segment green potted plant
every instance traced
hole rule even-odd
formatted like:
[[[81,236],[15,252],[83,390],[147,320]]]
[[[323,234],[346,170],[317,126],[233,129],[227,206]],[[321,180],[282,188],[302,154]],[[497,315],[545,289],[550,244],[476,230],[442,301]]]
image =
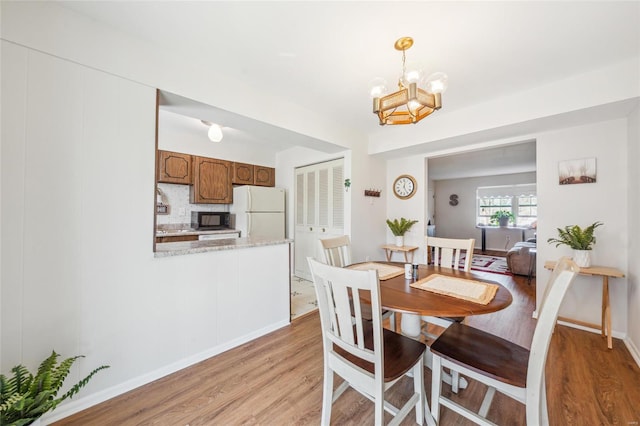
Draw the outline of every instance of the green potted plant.
[[[20,426],[29,425],[35,422],[39,422],[39,418],[47,412],[56,408],[58,404],[77,393],[99,371],[110,367],[103,365],[91,371],[88,375],[73,386],[59,398],[57,395],[74,362],[83,356],[75,356],[64,360],[58,364],[58,355],[55,351],[41,363],[35,375],[30,372],[25,366],[21,365],[16,366],[11,369],[13,376],[8,378],[0,374],[0,425],[7,426]]]
[[[515,218],[511,211],[505,210],[499,210],[492,214],[490,218],[490,223],[497,224],[501,227],[507,227],[509,222],[514,222]]]
[[[591,263],[590,254],[591,247],[596,241],[594,233],[595,229],[604,224],[600,222],[595,222],[583,229],[577,225],[570,225],[563,228],[557,228],[558,238],[550,238],[546,241],[551,244],[555,243],[557,247],[561,245],[566,245],[574,250],[574,261],[581,267],[589,267]]]
[[[400,220],[396,219],[392,221],[387,218],[386,222],[394,236],[396,237],[396,246],[404,246],[404,234],[419,220],[409,220],[401,216]]]

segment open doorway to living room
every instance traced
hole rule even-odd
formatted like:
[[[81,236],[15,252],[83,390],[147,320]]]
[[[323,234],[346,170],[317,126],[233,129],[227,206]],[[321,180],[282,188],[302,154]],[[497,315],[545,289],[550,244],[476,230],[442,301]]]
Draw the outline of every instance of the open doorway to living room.
[[[521,275],[535,275],[535,241],[537,221],[536,172],[536,140],[530,140],[501,146],[430,157],[427,161],[428,179],[427,185],[429,196],[427,202],[428,219],[431,223],[430,234],[446,238],[476,238],[472,270]],[[491,218],[499,211],[508,213],[508,225],[501,226]],[[527,190],[520,195],[519,189]]]

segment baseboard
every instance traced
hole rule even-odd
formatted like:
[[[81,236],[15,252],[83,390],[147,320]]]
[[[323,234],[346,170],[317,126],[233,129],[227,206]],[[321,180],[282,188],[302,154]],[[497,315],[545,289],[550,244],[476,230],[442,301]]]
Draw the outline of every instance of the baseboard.
[[[585,331],[590,332],[596,334],[601,334],[601,329],[597,326],[588,326],[564,320],[558,320],[557,323],[558,324]],[[620,332],[612,329],[612,337],[615,338],[624,340],[627,336],[626,333]]]
[[[56,408],[53,412],[43,416],[41,420],[42,425],[47,425],[58,421],[84,410],[154,381],[200,362],[231,349],[284,327],[291,323],[288,321],[281,321],[268,326],[220,345],[183,359],[146,374],[104,390],[76,400],[76,399],[62,404]]]
[[[595,325],[589,326],[582,322],[573,322],[570,320],[564,320],[558,319],[557,324],[563,325],[569,327],[589,332],[596,334],[601,334],[601,330],[599,326]],[[620,339],[624,341],[628,340],[626,333],[620,332],[612,329],[612,337]],[[534,311],[532,314],[532,318],[537,319],[538,317],[538,312]]]
[[[633,341],[627,336],[624,340],[623,340],[627,348],[634,359],[637,365],[640,367],[640,351],[635,345]]]

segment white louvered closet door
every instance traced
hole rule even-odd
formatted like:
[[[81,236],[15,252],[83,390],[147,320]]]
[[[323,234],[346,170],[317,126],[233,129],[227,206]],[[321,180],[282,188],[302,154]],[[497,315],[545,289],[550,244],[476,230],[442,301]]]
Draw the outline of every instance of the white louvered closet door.
[[[306,259],[310,255],[319,260],[323,259],[318,239],[330,238],[344,234],[344,159],[339,159],[296,169],[295,189],[296,199],[295,249],[294,253],[295,275],[307,279],[311,279]]]

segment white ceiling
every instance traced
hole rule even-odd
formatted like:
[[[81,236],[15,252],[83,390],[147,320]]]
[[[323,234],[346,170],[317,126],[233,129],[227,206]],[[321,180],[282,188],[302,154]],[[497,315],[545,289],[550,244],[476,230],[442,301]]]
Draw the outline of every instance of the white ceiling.
[[[413,2],[273,1],[248,2],[240,1],[103,1],[81,2],[61,2],[63,6],[184,57],[207,58],[217,74],[235,76],[257,90],[280,97],[365,136],[383,132],[371,110],[368,86],[373,77],[384,77],[392,88],[401,72],[401,53],[392,48],[395,40],[403,36],[414,37],[414,45],[407,53],[407,62],[421,62],[427,73],[442,71],[449,75],[449,88],[443,95],[443,107],[436,115],[458,110],[488,99],[531,88],[640,55],[640,2],[587,1],[438,2],[424,1]],[[270,129],[266,123],[245,124],[248,133],[258,128],[264,137]],[[236,116],[236,124],[242,127],[242,116]],[[322,142],[308,138],[310,144]],[[285,140],[282,134],[272,139]],[[427,117],[420,125],[429,125]]]

